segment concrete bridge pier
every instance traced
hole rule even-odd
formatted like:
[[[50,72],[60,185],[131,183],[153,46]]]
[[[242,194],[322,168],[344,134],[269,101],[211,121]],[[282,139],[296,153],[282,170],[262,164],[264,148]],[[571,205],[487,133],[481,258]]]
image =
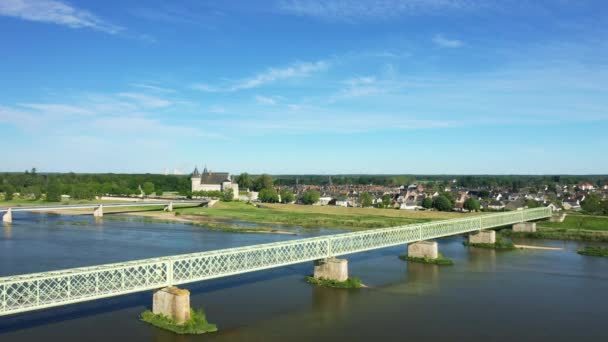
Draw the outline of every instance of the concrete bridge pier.
[[[532,232],[530,233],[536,232],[536,223],[534,222],[521,222],[523,223],[518,223],[513,225],[513,231],[516,232]]]
[[[408,257],[424,258],[433,259],[437,259],[439,255],[438,249],[438,245],[436,241],[421,241],[409,244],[407,250]]]
[[[2,221],[5,223],[12,223],[12,210],[13,209],[9,208],[8,209],[5,213],[2,218]]]
[[[496,232],[493,230],[483,230],[469,234],[469,243],[476,244],[480,243],[487,244],[492,244],[496,243]]]
[[[93,216],[96,217],[103,217],[103,205],[99,205],[94,211]]]
[[[184,289],[180,289],[174,286],[170,286],[156,291],[153,296],[153,314],[161,314],[170,317],[178,324],[183,324],[191,319],[190,310],[190,292]]]
[[[173,212],[173,202],[171,201],[164,209],[164,211],[171,212]]]
[[[322,278],[332,280],[343,282],[348,279],[348,259],[338,259],[334,257],[314,261],[314,278],[318,279]]]

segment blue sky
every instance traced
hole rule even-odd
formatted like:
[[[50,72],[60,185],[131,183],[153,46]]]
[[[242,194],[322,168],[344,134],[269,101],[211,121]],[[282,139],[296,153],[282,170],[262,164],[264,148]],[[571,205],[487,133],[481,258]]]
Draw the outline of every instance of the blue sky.
[[[106,172],[159,172],[176,169],[188,172],[196,165],[233,172],[304,173],[392,173],[473,174],[608,173],[608,5],[604,1],[544,0],[390,0],[368,1],[328,0],[211,1],[120,1],[0,0],[0,142],[3,147],[0,171],[21,171],[35,166],[43,171]]]

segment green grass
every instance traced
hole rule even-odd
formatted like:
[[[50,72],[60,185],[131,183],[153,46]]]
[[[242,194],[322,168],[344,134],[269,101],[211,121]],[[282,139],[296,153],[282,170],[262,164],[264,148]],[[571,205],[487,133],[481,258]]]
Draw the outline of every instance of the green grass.
[[[553,228],[537,227],[537,232],[532,233],[526,232],[514,232],[509,229],[504,229],[500,231],[500,235],[512,238],[546,239],[561,240],[588,241],[608,242],[608,233],[602,231],[584,230],[561,228]]]
[[[339,281],[323,278],[318,279],[311,276],[307,276],[306,279],[307,283],[322,287],[341,288],[351,289],[355,288],[359,288],[363,287],[363,286],[359,278],[349,278],[345,281]]]
[[[579,254],[589,256],[604,257],[608,257],[608,248],[602,247],[596,247],[588,246],[583,249],[576,252],[579,253]]]
[[[497,237],[495,243],[471,243],[468,241],[463,242],[464,245],[470,247],[482,248],[491,249],[514,249],[516,248],[513,242],[504,240],[504,239]]]
[[[277,229],[264,227],[246,227],[238,225],[219,222],[207,222],[203,223],[193,222],[188,222],[187,224],[195,226],[203,227],[215,231],[227,232],[232,233],[280,233],[281,231]]]
[[[538,226],[542,227],[559,229],[560,228],[571,230],[580,230],[603,231],[608,231],[608,217],[595,216],[579,215],[568,215],[563,222],[554,222],[542,221],[538,223]]]
[[[181,208],[176,211],[181,215],[192,215],[210,219],[229,219],[262,224],[275,224],[305,227],[320,227],[354,229],[364,229],[397,226],[402,225],[430,221],[430,218],[410,218],[382,215],[382,213],[392,211],[372,209],[379,215],[355,212],[340,212],[332,211],[333,208],[326,207],[298,206],[297,210],[288,210],[295,207],[291,206],[283,210],[275,206],[258,207],[248,204],[235,202],[219,203],[211,208]],[[308,212],[302,209],[311,209]]]
[[[435,259],[423,257],[412,257],[407,255],[403,255],[399,256],[400,259],[406,261],[419,263],[428,264],[439,265],[441,266],[452,265],[454,264],[453,260],[444,257],[439,253],[437,258]]]
[[[191,319],[182,325],[177,324],[174,320],[169,317],[162,315],[157,315],[148,310],[142,313],[140,317],[141,320],[159,328],[173,332],[177,334],[201,334],[215,332],[218,330],[216,325],[208,323],[204,311],[202,310],[195,311],[191,308]]]

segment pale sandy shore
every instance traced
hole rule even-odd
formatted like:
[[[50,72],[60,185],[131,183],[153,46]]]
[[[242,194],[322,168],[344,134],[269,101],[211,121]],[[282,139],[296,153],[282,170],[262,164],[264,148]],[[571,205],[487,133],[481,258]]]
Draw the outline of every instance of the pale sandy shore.
[[[525,249],[547,250],[562,250],[565,248],[555,247],[546,247],[540,246],[522,245],[514,245],[516,248]]]

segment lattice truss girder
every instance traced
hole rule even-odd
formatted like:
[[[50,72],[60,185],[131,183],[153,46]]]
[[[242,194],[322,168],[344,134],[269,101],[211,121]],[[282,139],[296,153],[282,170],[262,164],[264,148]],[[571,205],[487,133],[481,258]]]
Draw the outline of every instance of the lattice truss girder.
[[[198,253],[112,264],[0,278],[0,316],[15,313],[74,303],[209,279],[238,274],[364,251],[502,226],[550,217],[552,213],[549,208],[538,208],[512,212],[483,215],[466,218],[440,221],[311,238]]]

